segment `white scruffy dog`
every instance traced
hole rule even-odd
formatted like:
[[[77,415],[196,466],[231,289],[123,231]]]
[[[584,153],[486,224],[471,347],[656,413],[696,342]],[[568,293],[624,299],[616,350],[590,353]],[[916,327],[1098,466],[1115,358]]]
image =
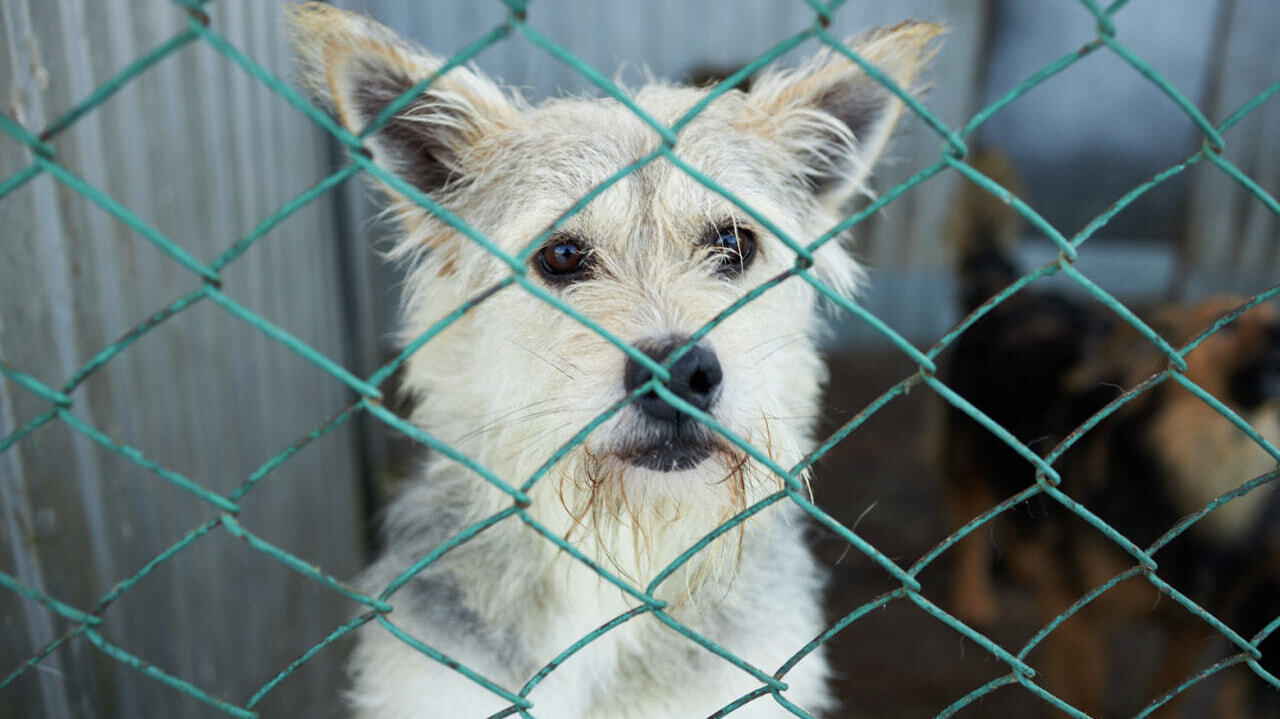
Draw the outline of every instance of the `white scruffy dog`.
[[[678,410],[652,389],[614,413],[554,463],[528,491],[528,506],[455,460],[436,452],[386,514],[387,549],[362,580],[375,595],[461,531],[501,512],[507,515],[445,552],[392,593],[385,620],[448,660],[434,660],[375,621],[362,628],[351,664],[353,713],[367,719],[454,719],[516,714],[514,703],[483,683],[524,698],[537,719],[649,719],[705,717],[745,696],[736,719],[793,716],[786,703],[820,716],[834,708],[822,647],[788,662],[825,629],[821,600],[824,576],[805,545],[803,512],[784,496],[715,539],[657,584],[651,605],[603,578],[594,565],[642,592],[671,562],[726,520],[783,488],[782,480],[727,438],[691,417],[690,405],[788,468],[812,449],[811,431],[826,373],[815,344],[821,328],[816,290],[801,277],[792,277],[749,302],[669,362],[694,333],[756,286],[795,267],[798,256],[752,216],[662,157],[623,177],[578,211],[563,217],[588,191],[660,146],[658,133],[617,100],[567,98],[531,105],[467,67],[443,74],[367,141],[374,160],[470,224],[512,257],[553,226],[524,269],[531,284],[670,369],[665,388],[687,406]],[[408,358],[403,383],[417,403],[412,422],[518,488],[593,420],[651,383],[652,368],[511,280],[512,267],[388,187],[388,203],[402,230],[394,254],[409,260],[402,333],[408,343],[473,298],[484,297]],[[859,191],[899,116],[902,102],[843,56],[826,49],[799,69],[764,72],[749,92],[728,91],[680,129],[673,152],[797,241],[807,244],[834,226],[846,201]],[[411,86],[435,73],[443,62],[367,18],[309,3],[288,14],[305,87],[357,133]],[[852,48],[904,87],[911,85],[941,27],[908,22],[852,40]],[[629,96],[658,122],[673,124],[709,90],[653,83]],[[861,268],[835,241],[818,248],[807,274],[846,294],[856,288]],[[562,657],[587,634],[613,621],[607,631]],[[736,655],[758,674],[728,661],[710,647]],[[781,679],[771,692],[761,676]],[[484,681],[457,670],[457,661]]]

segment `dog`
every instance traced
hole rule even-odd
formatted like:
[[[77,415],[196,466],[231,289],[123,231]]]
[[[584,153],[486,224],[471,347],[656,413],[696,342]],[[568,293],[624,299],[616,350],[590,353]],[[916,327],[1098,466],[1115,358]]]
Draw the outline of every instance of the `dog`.
[[[1032,287],[1011,296],[960,335],[949,361],[947,383],[1040,456],[1048,454],[1069,438],[1072,444],[1053,465],[1063,479],[1060,489],[1142,548],[1150,547],[1183,518],[1250,480],[1275,476],[1277,460],[1201,399],[1170,378],[1155,384],[1081,435],[1078,428],[1124,393],[1162,372],[1170,361],[1150,340],[1101,305]],[[1154,553],[1158,576],[1249,639],[1280,614],[1280,492],[1266,483],[1218,507]],[[1115,585],[1046,637],[1042,657],[1046,689],[1094,717],[1111,716],[1107,692],[1109,637],[1139,621],[1153,621],[1163,629],[1164,645],[1148,698],[1170,691],[1204,665],[1206,644],[1217,631],[1138,575]],[[1096,587],[1138,564],[1106,536],[1042,494],[1001,514],[993,525],[1003,566],[1014,580],[1031,587],[1046,624]],[[1186,377],[1224,403],[1275,447],[1280,445],[1280,311],[1262,303],[1242,313],[1186,355]],[[950,407],[942,458],[954,524],[959,526],[1034,484],[1036,471],[1028,461],[959,410]],[[1020,276],[1008,250],[1020,222],[999,199],[976,192],[961,204],[968,216],[958,223],[961,310],[972,313]],[[990,626],[1001,613],[992,577],[993,549],[989,530],[978,530],[959,542],[952,576],[951,605],[958,616],[978,626]],[[1197,303],[1165,305],[1141,313],[1146,322],[1177,349],[1244,305],[1244,297],[1215,297]],[[1242,719],[1278,716],[1275,690],[1240,667],[1231,668],[1216,701],[1216,716]],[[997,154],[979,153],[974,164],[1007,187],[1017,187],[1009,164]],[[1263,666],[1275,674],[1280,641],[1263,643]],[[1170,717],[1180,709],[1180,695],[1161,708]],[[1260,690],[1252,697],[1240,687],[1249,683]]]
[[[509,284],[514,269],[391,186],[382,187],[400,234],[390,255],[407,263],[401,334],[406,345],[464,305],[468,308],[406,360],[403,385],[416,404],[410,421],[515,488],[534,476],[563,447],[570,447],[527,492],[527,507],[464,463],[435,452],[385,513],[385,549],[360,582],[375,595],[458,534],[506,511],[508,515],[456,543],[392,592],[384,620],[443,656],[434,660],[374,622],[360,629],[350,666],[349,702],[356,717],[431,719],[511,714],[517,709],[490,687],[525,696],[541,719],[626,719],[706,716],[741,698],[753,699],[733,712],[742,719],[791,716],[790,704],[819,717],[833,708],[828,665],[820,646],[781,673],[789,659],[823,631],[823,573],[804,542],[804,513],[789,500],[770,504],[709,543],[654,587],[655,609],[600,575],[596,567],[641,591],[680,555],[726,521],[783,487],[783,481],[733,442],[692,418],[691,406],[788,468],[813,447],[812,426],[826,372],[815,343],[823,328],[816,291],[799,277],[772,287],[693,342],[692,335],[758,284],[795,268],[798,256],[757,219],[663,157],[627,175],[572,214],[567,212],[593,188],[660,146],[660,136],[617,99],[558,98],[535,105],[465,65],[444,72],[365,142],[374,161],[521,260],[532,291]],[[726,91],[681,128],[673,152],[798,242],[809,243],[835,225],[846,202],[861,191],[900,114],[903,102],[839,53],[825,50],[799,68],[766,70],[747,91]],[[315,3],[287,14],[304,88],[356,134],[416,83],[435,76],[445,62],[369,19]],[[919,21],[870,32],[850,42],[853,50],[907,89],[933,54],[940,26]],[[628,93],[632,101],[660,123],[672,125],[709,91],[654,82]],[[815,250],[809,274],[845,294],[862,282],[861,266],[833,241]],[[786,684],[772,699],[747,696],[768,684],[676,630],[690,631]],[[667,368],[666,389],[686,406],[676,407],[651,390],[652,369],[595,331],[598,326]],[[583,316],[582,322],[539,298],[556,297]],[[601,415],[608,416],[579,443],[573,439]]]

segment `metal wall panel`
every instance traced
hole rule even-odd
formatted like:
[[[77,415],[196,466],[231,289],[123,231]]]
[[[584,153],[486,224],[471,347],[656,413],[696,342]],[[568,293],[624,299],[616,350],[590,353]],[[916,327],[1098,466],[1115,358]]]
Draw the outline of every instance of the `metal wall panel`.
[[[330,143],[311,122],[207,45],[197,41],[157,64],[52,141],[59,162],[120,202],[203,261],[208,261],[332,168]],[[228,493],[266,460],[354,400],[352,391],[207,300],[167,320],[90,377],[72,394],[77,417],[215,492]],[[0,201],[0,356],[8,364],[57,387],[93,355],[161,308],[199,286],[199,280],[107,213],[46,175]],[[218,530],[196,542],[120,597],[104,614],[103,636],[149,663],[238,704],[356,611],[354,604]],[[29,435],[0,459],[0,569],[75,607],[86,608],[217,510],[56,422]],[[0,90],[6,113],[37,132],[133,60],[186,27],[181,9],[164,0],[2,0],[0,9]],[[276,228],[223,273],[225,293],[340,363],[348,362],[347,300],[334,221],[334,197],[325,197]],[[254,533],[344,579],[355,575],[363,559],[363,521],[355,431],[344,428],[304,449],[247,495],[240,521]],[[107,657],[81,636],[0,693],[0,717],[226,716]],[[288,77],[288,50],[279,33],[280,3],[224,2],[210,6],[213,28],[262,65]],[[263,707],[268,716],[326,716],[335,711],[343,651],[337,646],[323,653],[270,694]],[[0,593],[0,672],[7,673],[71,625],[5,590]],[[8,381],[0,381],[0,437],[48,409],[47,403]],[[7,177],[30,163],[29,153],[7,136],[0,140],[0,176]]]
[[[1275,213],[1220,169],[1206,161],[1194,170],[1188,215],[1183,294],[1194,297],[1210,291],[1256,290],[1276,282],[1280,269],[1280,233]],[[1280,6],[1268,0],[1224,0],[1224,9],[1218,28],[1204,111],[1211,123],[1221,123],[1260,91],[1280,80],[1280,54],[1274,49],[1280,22]],[[1280,190],[1280,104],[1273,98],[1250,113],[1225,135],[1226,148],[1223,155],[1274,198]]]

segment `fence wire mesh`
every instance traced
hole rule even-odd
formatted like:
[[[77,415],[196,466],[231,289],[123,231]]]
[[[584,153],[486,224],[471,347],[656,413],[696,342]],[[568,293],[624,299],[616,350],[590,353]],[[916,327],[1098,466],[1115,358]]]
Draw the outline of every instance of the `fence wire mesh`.
[[[48,402],[48,409],[0,441],[1,455],[53,422],[62,424],[211,506],[214,515],[117,584],[90,607],[74,607],[0,572],[0,585],[63,619],[65,632],[0,678],[0,692],[69,642],[86,641],[111,658],[231,716],[252,718],[264,697],[317,654],[361,625],[375,622],[423,654],[449,666],[510,703],[492,717],[537,715],[529,694],[549,673],[588,643],[646,613],[755,678],[760,686],[714,713],[717,718],[767,696],[800,718],[810,715],[787,700],[787,673],[796,663],[867,614],[893,603],[909,603],[984,649],[1008,667],[1008,672],[956,700],[937,715],[950,716],[1003,686],[1016,684],[1072,717],[1088,716],[1044,688],[1026,657],[1056,628],[1117,583],[1138,576],[1219,632],[1232,646],[1231,656],[1201,669],[1141,711],[1141,717],[1229,666],[1245,664],[1259,679],[1280,690],[1280,679],[1261,666],[1259,645],[1280,628],[1280,615],[1254,636],[1245,637],[1161,579],[1157,558],[1163,546],[1222,504],[1280,478],[1280,471],[1264,474],[1215,499],[1146,548],[1135,544],[1061,490],[1055,461],[1094,424],[1168,379],[1187,388],[1280,463],[1280,451],[1218,399],[1187,377],[1185,355],[1241,313],[1280,294],[1280,283],[1264,289],[1180,348],[1172,346],[1133,312],[1073,266],[1084,244],[1116,214],[1158,185],[1200,163],[1211,163],[1279,217],[1280,203],[1223,155],[1230,129],[1280,90],[1280,81],[1268,86],[1216,125],[1118,37],[1113,18],[1127,3],[1080,0],[1081,10],[1096,19],[1096,34],[1078,49],[1037,71],[955,129],[826,30],[843,1],[804,0],[814,13],[812,25],[774,45],[710,91],[706,98],[670,127],[650,117],[610,80],[525,22],[528,0],[504,0],[506,20],[450,58],[437,75],[410,88],[357,137],[210,27],[211,0],[170,0],[185,17],[186,29],[147,52],[46,127],[35,131],[0,113],[0,131],[30,150],[29,165],[0,182],[0,200],[44,174],[114,216],[191,273],[192,288],[93,356],[59,386],[42,383],[29,372],[0,361],[0,372],[11,384]],[[202,41],[290,103],[347,149],[347,163],[284,205],[210,261],[203,261],[62,164],[51,142],[123,87],[184,46]],[[514,256],[416,188],[372,163],[361,144],[440,76],[498,43],[522,40],[542,49],[636,113],[662,139],[658,148],[602,183]],[[357,376],[223,292],[221,275],[274,226],[360,172],[376,178],[418,204],[508,265],[508,277],[469,300],[407,345],[399,355],[367,377]],[[814,239],[793,237],[674,154],[682,129],[714,99],[797,45],[815,40],[855,62],[897,96],[936,133],[941,142],[938,160]],[[213,303],[323,370],[354,393],[356,401],[269,459],[228,494],[216,493],[97,429],[78,415],[72,391],[153,329],[201,302]],[[601,328],[528,278],[528,259],[565,221],[622,178],[661,157],[760,222],[795,253],[794,267],[745,293],[661,363]],[[653,374],[651,379],[586,425],[529,477],[501,477],[389,410],[378,387],[416,351],[476,305],[513,286],[593,329]],[[469,527],[426,556],[372,597],[253,533],[236,519],[255,488],[301,449],[362,413],[473,470],[512,499],[509,507]],[[707,426],[781,478],[782,489],[737,514],[680,555],[646,587],[638,587],[593,561],[529,515],[529,491],[561,458],[610,417],[650,391]],[[666,388],[667,369],[682,353],[738,309],[787,280],[804,282],[880,333],[917,366],[919,371],[888,389],[795,465],[787,468]],[[219,697],[108,641],[103,634],[104,611],[152,571],[207,535],[221,530],[246,541],[249,546],[363,607],[361,614],[334,629],[247,698]],[[1038,85],[1095,52],[1112,52],[1166,94],[1197,127],[1203,139],[1199,150],[1138,185],[1075,234],[1064,234],[1018,197],[968,163],[966,141],[985,121]],[[1021,277],[962,321],[924,351],[858,304],[841,296],[810,272],[813,252],[920,184],[946,171],[957,172],[1010,205],[1059,249],[1058,259]],[[895,561],[809,500],[801,474],[891,401],[921,384],[989,430],[1035,468],[1035,483],[960,528],[909,567]],[[639,605],[577,640],[513,693],[407,633],[389,618],[398,589],[438,558],[499,522],[523,522],[637,601]],[[1166,369],[1112,401],[1051,452],[1040,456],[939,379],[936,360],[959,336],[993,308],[1038,280],[1065,275],[1148,339],[1168,360]],[[849,612],[778,667],[754,667],[674,619],[653,593],[664,580],[719,536],[776,502],[792,502],[889,573],[900,586]],[[1133,558],[1133,566],[1087,594],[1012,652],[926,598],[918,575],[960,540],[1036,494],[1046,496],[1090,524]]]

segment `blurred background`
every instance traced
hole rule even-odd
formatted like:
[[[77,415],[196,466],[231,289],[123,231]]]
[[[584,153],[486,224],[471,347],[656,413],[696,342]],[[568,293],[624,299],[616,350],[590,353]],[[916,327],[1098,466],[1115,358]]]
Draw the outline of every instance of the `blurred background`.
[[[343,162],[343,152],[307,118],[205,42],[195,41],[166,58],[49,140],[59,161],[202,260],[209,261]],[[324,373],[210,302],[198,302],[158,326],[74,388],[76,416],[216,493],[230,493],[267,460],[350,405],[355,395]],[[0,361],[57,388],[100,350],[199,286],[198,280],[103,210],[44,173],[0,201]],[[0,455],[0,571],[82,610],[216,514],[214,509],[55,421]],[[239,704],[357,610],[356,604],[214,530],[156,569],[103,612],[103,636],[166,672]],[[1019,196],[1069,238],[1125,193],[1199,150],[1201,137],[1186,113],[1124,60],[1102,47],[1041,84],[981,124],[971,141],[1005,154],[1020,178]],[[375,251],[389,229],[375,222],[368,187],[357,179],[323,195],[268,233],[225,271],[225,293],[363,378],[389,358],[399,277]],[[1220,291],[1255,293],[1280,281],[1279,221],[1259,200],[1204,161],[1148,192],[1092,235],[1075,266],[1116,297],[1139,305]],[[605,74],[638,85],[647,73],[676,80],[732,71],[815,20],[807,2],[534,0],[527,22]],[[37,134],[148,50],[184,31],[187,15],[169,0],[0,0],[0,112]],[[252,490],[240,520],[251,532],[342,579],[354,577],[372,549],[370,518],[394,481],[411,469],[417,449],[363,415],[306,446]],[[926,106],[953,129],[1036,72],[1093,40],[1095,20],[1076,0],[905,0],[877,3],[854,1],[835,12],[832,29],[838,36],[912,17],[941,21],[951,28],[929,78]],[[919,390],[892,403],[819,464],[817,501],[900,563],[909,564],[951,532],[932,455],[938,424],[934,396]],[[1280,5],[1272,0],[1132,0],[1116,15],[1117,37],[1218,124],[1280,78]],[[1008,668],[925,614],[896,607],[843,633],[835,646],[850,717],[928,717]],[[918,347],[928,347],[959,320],[948,237],[963,179],[947,170],[907,192],[855,230],[854,252],[872,269],[863,304]],[[223,714],[106,656],[78,636],[0,690],[2,717],[209,717]],[[827,432],[918,368],[858,320],[836,318],[829,349],[833,370]],[[505,20],[506,7],[494,1],[348,0],[337,4],[372,16],[441,55],[455,52]],[[215,31],[252,59],[288,80],[291,70],[277,1],[219,0],[204,5]],[[595,90],[575,72],[516,35],[481,53],[476,64],[534,98]],[[325,648],[264,698],[262,716],[337,716],[344,643]],[[1280,192],[1280,101],[1272,98],[1230,130],[1224,155],[1273,197]],[[75,626],[10,591],[0,590],[0,676],[13,670]],[[945,143],[919,119],[907,116],[872,184],[882,192],[938,161]],[[883,573],[830,538],[818,537],[819,549],[837,571],[831,605],[836,617],[890,586]],[[0,439],[48,411],[48,403],[8,380],[0,380]],[[964,716],[1037,716],[1044,704],[1006,689]],[[995,638],[1016,647],[1036,629],[1036,614],[1026,601],[1012,602]],[[1015,250],[1027,269],[1057,257],[1056,246],[1030,229]],[[32,163],[29,150],[0,132],[0,183]],[[811,41],[786,56],[791,63],[817,50]]]

